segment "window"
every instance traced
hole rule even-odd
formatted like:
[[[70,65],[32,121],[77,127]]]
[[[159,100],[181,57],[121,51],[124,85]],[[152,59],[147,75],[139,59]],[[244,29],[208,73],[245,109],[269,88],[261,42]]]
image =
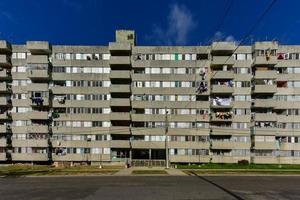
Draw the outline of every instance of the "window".
[[[56,73],[65,73],[66,72],[66,68],[64,67],[53,67],[53,72]]]
[[[165,74],[171,74],[171,68],[162,68],[162,73]]]
[[[246,60],[246,54],[236,54],[236,60]]]
[[[15,52],[12,54],[12,58],[15,59],[26,59],[26,53],[22,52]]]
[[[249,68],[239,67],[235,67],[234,70],[235,73],[238,74],[250,74],[251,73],[251,69]]]
[[[110,58],[110,54],[103,54],[102,57],[103,55],[103,60],[109,60]]]
[[[251,101],[251,96],[249,95],[235,95],[234,98],[235,101]]]
[[[160,68],[151,68],[151,74],[160,74]]]

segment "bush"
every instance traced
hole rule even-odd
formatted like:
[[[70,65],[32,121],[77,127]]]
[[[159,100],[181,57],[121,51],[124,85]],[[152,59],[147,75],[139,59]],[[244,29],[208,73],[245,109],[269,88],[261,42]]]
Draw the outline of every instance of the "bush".
[[[249,161],[247,160],[239,160],[238,163],[240,165],[249,165]]]

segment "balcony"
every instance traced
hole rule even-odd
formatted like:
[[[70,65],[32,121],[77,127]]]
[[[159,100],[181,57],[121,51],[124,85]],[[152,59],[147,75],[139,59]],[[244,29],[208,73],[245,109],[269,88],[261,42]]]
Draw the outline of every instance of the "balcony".
[[[3,136],[0,140],[0,147],[6,147],[7,143],[7,141],[5,137],[3,139]]]
[[[278,164],[278,160],[277,157],[273,156],[255,156],[253,159],[253,163],[258,164]]]
[[[150,149],[148,148],[157,149],[165,149],[165,142],[163,141],[157,142],[149,141],[135,140],[131,142],[132,146],[132,148],[139,149]]]
[[[258,107],[269,108],[276,107],[277,104],[276,100],[272,99],[255,99],[254,102],[254,107]]]
[[[26,44],[26,48],[33,54],[49,54],[51,52],[49,43],[46,41],[27,41]]]
[[[6,161],[6,153],[0,153],[0,161]]]
[[[212,52],[217,51],[223,51],[224,53],[224,51],[228,52],[226,51],[233,53],[234,49],[235,51],[236,46],[234,42],[213,42],[212,46],[212,50],[211,50]]]
[[[211,63],[211,65],[234,65],[235,59],[234,61],[234,57],[230,55],[231,56],[213,56]]]
[[[39,107],[44,106],[49,106],[49,98],[48,98],[32,97],[32,100],[30,105],[34,107],[35,106]]]
[[[250,135],[250,129],[237,129],[230,127],[212,127],[211,130],[211,134],[214,135],[242,135],[240,134]]]
[[[110,88],[110,92],[113,93],[129,93],[131,92],[130,85],[124,85],[118,84],[120,85],[112,84]]]
[[[28,78],[33,79],[31,80],[36,80],[49,79],[49,77],[48,70],[30,70],[26,73],[28,73]]]
[[[10,119],[11,117],[11,113],[10,113],[6,111],[7,112],[5,112],[1,114],[0,115],[0,120]]]
[[[33,111],[29,113],[28,114],[29,119],[36,120],[47,120],[49,119],[48,112],[44,112],[40,111],[42,112],[37,111]]]
[[[0,55],[0,66],[3,67],[8,67],[6,68],[11,67],[12,67],[10,56],[6,55]]]
[[[128,52],[128,54],[131,50],[131,44],[129,43],[113,42],[110,42],[109,45],[109,51],[112,52],[118,52],[122,51],[123,52]]]
[[[131,56],[111,56],[109,62],[110,65],[129,65],[131,64],[130,57]]]
[[[183,142],[179,141],[169,141],[168,144],[169,148],[176,148],[189,149],[187,148],[194,149],[209,149],[210,147],[210,143],[208,141],[200,142],[187,141]],[[190,133],[182,133],[182,135],[188,134]]]
[[[269,135],[273,136],[277,134],[278,130],[277,128],[267,127],[255,127],[254,130],[254,135],[261,135],[266,136],[264,135]],[[284,132],[283,130],[282,132]]]
[[[277,92],[277,86],[275,85],[255,85],[254,87],[254,91],[252,92],[257,93],[270,93],[268,94],[272,93],[272,94]]]
[[[219,116],[220,117],[215,116],[217,115],[216,113],[212,113],[211,116],[210,120],[216,122],[231,122],[233,120],[233,116],[232,114],[228,114],[228,116],[229,117],[224,117],[226,116],[227,116],[226,114],[222,113],[220,113],[220,115],[224,114],[224,116],[223,118]]]
[[[214,149],[249,149],[251,145],[250,141],[249,143],[242,142],[226,141],[221,141],[215,140],[217,141],[212,141],[211,144],[211,148]]]
[[[246,160],[250,161],[250,156],[229,156],[217,155],[213,155],[212,158],[211,162],[214,163],[236,163],[240,160]]]
[[[12,146],[21,147],[48,147],[48,140],[46,139],[28,139],[24,140],[16,139],[12,139]]]
[[[6,82],[1,82],[0,85],[0,93],[6,93],[11,92],[10,86],[8,86]]]
[[[92,156],[94,155],[90,154],[77,154],[69,153],[71,154],[61,155],[52,154],[52,159],[54,162],[57,161],[70,161],[85,162],[90,161]]]
[[[254,78],[257,79],[276,79],[277,77],[277,71],[273,70],[257,70],[255,73],[255,74]]]
[[[38,153],[12,153],[12,160],[15,161],[48,161],[48,154]]]
[[[281,143],[280,145],[280,149],[283,150],[295,150],[299,151],[300,149],[300,144],[298,143]]]
[[[0,106],[10,106],[11,105],[11,101],[12,100],[8,99],[8,97],[0,97]]]
[[[212,88],[211,93],[220,94],[232,94],[234,90],[233,87],[229,87],[225,85],[212,85]]]
[[[29,55],[27,58],[27,63],[30,64],[47,64],[49,63],[48,56],[46,55]]]
[[[130,99],[124,98],[111,98],[110,102],[110,106],[114,106],[118,107],[116,106],[130,107]]]
[[[6,69],[2,69],[0,72],[0,80],[8,80],[12,78],[10,71]]]
[[[275,141],[273,142],[257,142],[255,141],[254,145],[254,149],[265,150],[270,150],[277,149],[277,146]]]
[[[266,41],[262,42],[255,42],[254,47],[253,45],[254,50],[261,50],[274,49],[278,49],[278,42],[274,41]]]
[[[110,147],[113,148],[130,148],[130,145],[128,140],[111,140],[110,143]]]
[[[211,78],[214,79],[232,79],[234,78],[234,74],[233,71],[216,71],[214,72],[213,73],[213,74]]]
[[[268,56],[270,57],[264,56],[256,56],[254,59],[254,60],[253,64],[256,65],[276,65],[278,61],[277,58],[277,56]]]
[[[28,85],[28,91],[48,91],[49,89],[49,85],[46,83],[32,83]]]
[[[27,132],[30,133],[49,133],[49,127],[46,125],[30,125],[32,126],[27,126]]]
[[[110,115],[110,120],[124,120],[129,121],[130,119],[130,113],[126,112],[112,112]]]
[[[110,79],[130,79],[131,75],[130,76],[130,71],[126,70],[111,70],[110,75]]]
[[[174,163],[209,163],[210,161],[210,156],[208,155],[170,155],[170,157],[169,157],[171,162]]]
[[[8,53],[11,53],[11,44],[8,42],[4,40],[0,40],[0,52],[2,53],[6,53],[4,54]]]
[[[277,115],[273,113],[267,114],[269,113],[255,113],[255,121],[277,121]]]
[[[7,131],[7,126],[5,125],[0,125],[0,133],[6,133]]]

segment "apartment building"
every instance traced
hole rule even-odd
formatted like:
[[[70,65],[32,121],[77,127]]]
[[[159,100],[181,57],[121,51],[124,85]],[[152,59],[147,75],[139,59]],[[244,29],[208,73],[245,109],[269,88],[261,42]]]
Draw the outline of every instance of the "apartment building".
[[[238,46],[232,42],[214,42],[209,46],[137,46],[135,32],[130,30],[117,30],[116,41],[104,46],[73,46],[53,45],[43,41],[29,41],[24,45],[12,45],[6,41],[0,41],[0,162],[5,163],[27,162],[38,163],[66,162],[96,164],[104,162],[159,163],[165,164],[166,160],[171,163],[235,163],[245,160],[252,163],[300,164],[300,46],[279,45],[274,41],[256,42],[250,46]]]

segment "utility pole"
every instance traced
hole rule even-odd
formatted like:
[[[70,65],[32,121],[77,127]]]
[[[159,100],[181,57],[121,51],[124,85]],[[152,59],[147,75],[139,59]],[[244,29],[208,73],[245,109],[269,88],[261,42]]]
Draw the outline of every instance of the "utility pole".
[[[165,146],[166,162],[166,167],[168,170],[169,166],[169,157],[168,142],[168,112],[166,108],[165,109]]]

